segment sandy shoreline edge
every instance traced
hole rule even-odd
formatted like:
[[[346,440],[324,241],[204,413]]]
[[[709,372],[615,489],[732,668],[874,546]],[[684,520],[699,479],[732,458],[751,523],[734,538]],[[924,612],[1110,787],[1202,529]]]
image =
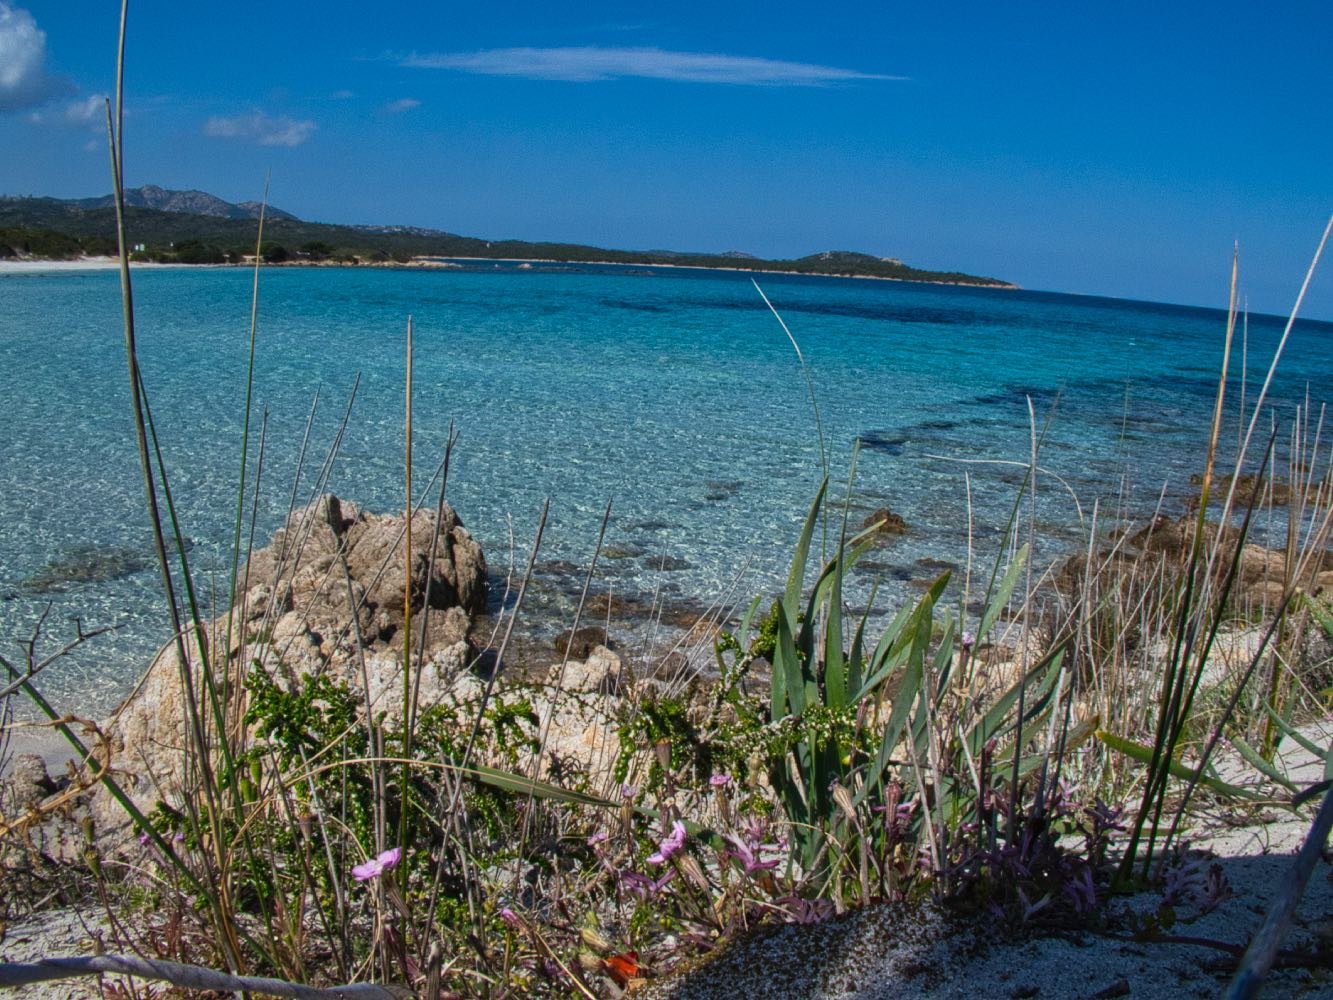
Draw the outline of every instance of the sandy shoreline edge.
[[[836,278],[1003,290],[1020,290],[1020,286],[1010,283],[986,284],[967,282],[930,281],[874,275],[815,273],[777,269],[762,269],[657,263],[642,264],[611,261],[565,261],[541,258],[491,258],[418,256],[408,261],[366,261],[355,265],[332,261],[288,261],[263,265],[276,268],[305,267],[365,269],[432,269],[447,270],[461,267],[460,261],[478,265],[488,263],[556,265],[576,267],[583,265],[616,267],[711,271],[757,275],[773,275],[821,278]],[[26,260],[0,259],[0,277],[8,275],[113,270],[119,269],[119,259],[114,257],[86,257],[73,260]],[[215,269],[252,268],[252,264],[198,264],[131,262],[131,269],[177,269],[192,268]]]

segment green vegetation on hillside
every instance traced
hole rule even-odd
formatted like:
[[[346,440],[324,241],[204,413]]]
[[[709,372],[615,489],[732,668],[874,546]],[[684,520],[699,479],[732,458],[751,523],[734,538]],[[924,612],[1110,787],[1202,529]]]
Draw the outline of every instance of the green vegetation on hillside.
[[[116,252],[116,239],[93,235],[73,235],[48,229],[25,226],[0,227],[0,259],[20,256],[53,259],[68,259],[86,255],[102,255]]]
[[[915,268],[896,260],[843,251],[819,253],[794,260],[767,260],[740,255],[615,250],[576,244],[511,240],[491,241],[414,227],[360,227],[307,222],[290,217],[265,221],[266,261],[275,263],[292,260],[334,261],[344,263],[406,261],[419,256],[662,265],[870,277],[1006,287],[1007,283],[995,278]],[[85,253],[114,253],[116,222],[112,208],[91,208],[52,198],[0,198],[0,257],[18,255],[63,258]],[[255,221],[127,207],[126,224],[131,246],[144,245],[138,259],[185,263],[234,263],[253,253]],[[10,233],[25,233],[21,241]]]

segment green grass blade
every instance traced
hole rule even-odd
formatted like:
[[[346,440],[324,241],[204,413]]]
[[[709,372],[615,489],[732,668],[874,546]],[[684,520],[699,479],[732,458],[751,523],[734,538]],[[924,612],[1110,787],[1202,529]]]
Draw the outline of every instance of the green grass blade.
[[[807,706],[818,699],[818,692],[808,665],[808,659],[799,655],[793,635],[792,625],[784,608],[780,606],[778,618],[778,637],[774,655],[773,673],[775,678],[781,674],[785,684],[787,700],[790,706],[790,714],[800,717],[806,710]]]
[[[1292,782],[1274,765],[1260,754],[1240,737],[1233,737],[1229,740],[1245,761],[1272,780],[1290,791],[1297,791],[1297,786]]]
[[[1278,713],[1266,699],[1263,706],[1266,713],[1277,729],[1284,738],[1289,738],[1307,752],[1318,759],[1324,757],[1327,749],[1317,745],[1302,734]]]
[[[570,805],[617,809],[621,808],[621,804],[596,796],[564,788],[546,781],[480,764],[469,764],[462,772],[489,786],[525,797],[529,796]]]
[[[945,572],[933,583],[916,606],[902,609],[883,634],[869,665],[869,676],[857,691],[852,702],[859,702],[869,696],[895,672],[900,668],[909,654],[919,627],[918,619],[924,613],[928,621],[949,580],[949,573]]]
[[[907,634],[910,652],[907,658],[907,666],[895,694],[889,718],[871,769],[865,774],[862,786],[853,798],[854,804],[859,806],[874,788],[878,787],[895,748],[901,739],[908,722],[911,710],[920,693],[924,675],[924,642],[928,644],[936,589],[932,588],[917,606],[911,620],[912,629]]]
[[[999,587],[985,609],[977,632],[978,642],[988,635],[1000,613],[1010,600],[1027,560],[1029,549],[1025,543],[1019,550],[1003,577]]]
[[[810,545],[828,487],[827,476],[821,483],[815,499],[810,508],[794,553],[784,598],[784,603],[790,616],[794,620],[799,612],[800,602]]]
[[[1211,775],[1201,774],[1198,769],[1192,769],[1172,757],[1167,764],[1168,772],[1174,777],[1187,781],[1195,781],[1222,795],[1251,800],[1257,800],[1262,797],[1247,789],[1226,783]],[[1098,740],[1110,748],[1140,763],[1149,764],[1154,758],[1154,753],[1152,748],[1137,742],[1120,737],[1103,730],[1098,730],[1095,734]],[[1165,759],[1164,755],[1160,755],[1158,759]]]
[[[1000,733],[1006,726],[1008,718],[1024,687],[1040,676],[1036,689],[1030,693],[1030,701],[1025,708],[1022,722],[1026,725],[1044,711],[1054,689],[1066,648],[1062,646],[1049,652],[1011,688],[1001,696],[969,733],[969,744],[974,754],[979,754],[986,741]]]

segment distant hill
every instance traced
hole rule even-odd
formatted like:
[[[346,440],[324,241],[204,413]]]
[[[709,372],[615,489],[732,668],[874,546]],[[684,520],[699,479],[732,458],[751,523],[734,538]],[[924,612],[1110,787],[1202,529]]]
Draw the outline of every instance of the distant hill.
[[[176,213],[231,219],[259,219],[261,204],[253,201],[233,204],[206,192],[196,190],[174,191],[152,185],[124,191],[126,206]],[[73,200],[70,204],[86,210],[114,207],[113,196],[109,194],[101,197]],[[266,218],[296,220],[296,216],[269,205],[264,211]]]
[[[297,262],[350,263],[404,261],[417,257],[508,259],[591,263],[654,264],[767,272],[869,277],[1003,287],[1013,287],[997,278],[913,268],[899,260],[849,251],[827,251],[792,260],[766,260],[736,250],[713,254],[660,250],[642,251],[616,250],[577,244],[482,239],[407,225],[336,225],[308,222],[270,206],[266,211],[263,256],[268,263]],[[130,242],[141,259],[190,263],[239,263],[255,251],[257,203],[232,204],[202,191],[172,191],[148,185],[126,193],[126,226]],[[72,199],[0,197],[0,256],[68,257],[115,252],[116,220],[111,197]]]

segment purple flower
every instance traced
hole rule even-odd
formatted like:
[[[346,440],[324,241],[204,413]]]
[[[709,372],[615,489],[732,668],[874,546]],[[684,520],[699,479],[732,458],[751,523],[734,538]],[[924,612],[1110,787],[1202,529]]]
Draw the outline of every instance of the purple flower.
[[[522,929],[522,921],[512,909],[508,907],[503,907],[497,913],[503,921],[510,926],[518,929]]]
[[[723,788],[731,784],[732,780],[732,776],[727,773],[719,773],[711,776],[708,783],[714,788]]]
[[[776,901],[787,907],[787,914],[790,922],[798,924],[811,924],[820,923],[832,917],[836,913],[833,901],[826,899],[809,900],[792,895],[782,898]]]
[[[608,840],[610,835],[605,831],[598,831],[587,838],[586,844],[590,847],[594,847]]]
[[[688,834],[682,821],[676,820],[672,824],[672,829],[669,835],[659,842],[659,851],[649,856],[646,861],[653,864],[663,864],[683,849]]]
[[[373,879],[394,868],[401,859],[402,851],[401,847],[395,847],[381,853],[375,858],[353,867],[352,874],[358,881],[365,881]]]
[[[674,878],[677,871],[673,868],[667,870],[659,879],[655,880],[631,870],[625,870],[620,873],[621,878],[626,887],[641,898],[646,900],[656,895]]]
[[[1062,888],[1064,894],[1077,914],[1088,914],[1096,907],[1097,897],[1091,867],[1083,866],[1077,875],[1065,882]]]
[[[726,855],[736,859],[741,863],[747,875],[752,875],[760,871],[772,870],[779,866],[780,860],[776,858],[763,860],[764,851],[782,851],[782,844],[761,844],[729,833],[724,835],[724,839],[732,846],[729,850],[723,851]]]
[[[961,635],[961,639],[960,643],[962,648],[965,652],[971,650],[975,645],[976,641],[976,637],[971,631],[963,631]]]

